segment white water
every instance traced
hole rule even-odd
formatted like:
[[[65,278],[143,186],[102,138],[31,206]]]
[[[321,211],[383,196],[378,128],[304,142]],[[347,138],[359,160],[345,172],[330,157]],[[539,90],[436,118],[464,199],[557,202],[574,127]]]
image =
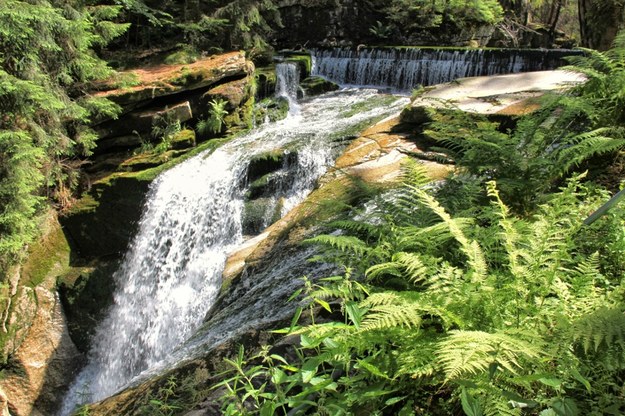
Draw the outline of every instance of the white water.
[[[296,64],[288,62],[284,63],[280,63],[276,65],[276,96],[286,98],[289,103],[289,110],[291,114],[296,114],[299,110],[299,105],[297,102],[297,95],[299,88],[300,75],[299,70]]]
[[[132,242],[121,267],[114,275],[117,287],[112,308],[97,330],[87,366],[80,373],[65,399],[61,413],[66,416],[79,404],[104,399],[126,386],[143,373],[155,371],[170,363],[174,354],[177,360],[184,358],[186,349],[180,347],[198,329],[217,294],[227,253],[243,241],[241,221],[246,170],[252,157],[271,150],[290,147],[297,149],[297,163],[288,167],[292,180],[285,181],[277,192],[284,201],[283,213],[299,202],[311,189],[332,160],[332,143],[329,136],[365,120],[397,112],[407,101],[399,99],[395,105],[361,112],[348,118],[340,118],[339,114],[352,106],[374,98],[375,91],[353,90],[329,94],[302,104],[298,112],[277,123],[267,125],[228,143],[212,153],[205,152],[161,174],[151,185],[137,235]],[[274,310],[270,294],[254,301],[260,303],[219,329],[219,334],[211,333],[193,341],[193,345],[216,341],[246,325],[266,318]],[[255,313],[257,309],[265,311],[264,315]],[[276,291],[287,288],[285,284]]]
[[[359,51],[347,49],[313,50],[312,75],[319,75],[342,85],[377,87],[391,88],[393,91],[408,92],[419,85],[425,86],[449,82],[457,78],[523,72],[551,69],[563,64],[562,56],[578,52],[563,50],[495,50],[473,49],[458,50],[410,48],[404,49],[386,48],[388,49],[366,49]]]

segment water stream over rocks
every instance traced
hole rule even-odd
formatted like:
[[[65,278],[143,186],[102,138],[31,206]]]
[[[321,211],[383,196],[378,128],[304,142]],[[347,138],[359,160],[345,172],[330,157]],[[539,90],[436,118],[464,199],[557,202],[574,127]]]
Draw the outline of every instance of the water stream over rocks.
[[[202,153],[163,173],[151,184],[137,234],[128,249],[121,267],[114,275],[117,288],[113,305],[96,331],[88,363],[78,376],[65,399],[60,415],[68,415],[78,405],[106,398],[146,374],[150,374],[189,356],[200,346],[219,342],[237,332],[288,311],[272,299],[293,290],[295,277],[286,272],[298,270],[292,264],[305,262],[305,255],[282,262],[267,276],[257,276],[264,282],[256,289],[240,297],[238,305],[216,324],[209,324],[194,336],[219,292],[222,271],[228,254],[244,241],[242,221],[245,208],[245,195],[249,188],[248,171],[251,161],[264,153],[277,151],[294,156],[285,158],[271,196],[274,202],[280,201],[281,216],[303,199],[314,187],[318,177],[325,172],[338,151],[337,138],[364,123],[397,112],[407,101],[399,98],[394,104],[382,106],[371,104],[380,95],[370,90],[345,90],[302,102],[285,120],[262,126],[229,142],[213,152]],[[290,67],[280,68],[278,92],[293,100],[297,80]],[[279,284],[271,283],[275,277],[288,280]],[[348,111],[356,105],[360,111]]]
[[[459,78],[554,69],[565,64],[564,57],[581,52],[569,50],[482,49],[457,49],[411,48],[388,48],[355,50],[347,48],[324,49],[311,51],[313,60],[312,75],[319,75],[342,85],[374,87],[380,87],[397,92],[409,93],[419,85],[426,86],[449,82]]]

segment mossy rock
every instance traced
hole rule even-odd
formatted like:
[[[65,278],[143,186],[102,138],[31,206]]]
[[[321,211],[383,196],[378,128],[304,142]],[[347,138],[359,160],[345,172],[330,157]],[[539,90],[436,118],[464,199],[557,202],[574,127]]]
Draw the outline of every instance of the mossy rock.
[[[245,197],[248,200],[252,200],[261,197],[270,195],[276,189],[277,179],[277,172],[273,172],[262,176],[249,184]]]
[[[267,119],[271,122],[275,122],[283,119],[287,117],[289,110],[289,104],[287,99],[283,97],[273,97],[262,100],[255,109],[254,116],[256,120],[263,120]]]
[[[259,198],[246,202],[244,207],[242,228],[243,226],[243,233],[247,235],[254,235],[258,234],[267,226],[280,219],[281,208],[284,202],[281,199],[277,201],[273,198],[267,198]]]
[[[402,123],[416,124],[421,125],[433,121],[434,117],[438,110],[434,108],[426,106],[408,106],[402,110],[400,115],[400,119]]]
[[[264,176],[282,168],[283,166],[286,154],[283,149],[275,149],[255,156],[251,159],[247,170],[246,179],[248,183],[252,183]]]
[[[275,93],[276,85],[277,79],[276,81],[275,65],[265,67],[257,68],[254,75],[255,79],[257,97],[261,99],[268,97],[272,97]]]
[[[194,131],[189,129],[184,129],[174,135],[171,139],[171,143],[170,144],[172,149],[185,149],[196,146],[196,135]]]
[[[302,79],[310,76],[312,68],[312,59],[310,55],[306,53],[289,53],[286,57],[285,62],[293,63],[297,65],[300,71],[300,79]]]
[[[86,195],[60,219],[73,250],[83,258],[95,258],[108,255],[120,255],[126,250],[131,239],[134,234],[141,215],[145,197],[152,178],[144,178],[136,174],[115,174],[108,178],[100,181],[93,185],[91,193]]]
[[[112,304],[115,287],[113,274],[118,269],[121,259],[112,259],[98,262],[95,266],[81,268],[79,272],[64,275],[59,278],[59,294],[65,313],[70,336],[78,349],[84,353],[89,352],[91,340],[100,321],[105,317],[108,307]]]
[[[313,96],[322,94],[340,89],[340,86],[337,84],[318,76],[313,76],[305,79],[300,83],[300,86],[304,92],[306,96]]]

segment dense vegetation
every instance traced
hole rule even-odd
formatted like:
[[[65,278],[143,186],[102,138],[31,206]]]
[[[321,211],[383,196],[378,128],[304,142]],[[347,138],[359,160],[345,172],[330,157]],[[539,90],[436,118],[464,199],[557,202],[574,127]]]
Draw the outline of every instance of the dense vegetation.
[[[95,144],[96,135],[87,127],[89,120],[100,115],[113,116],[118,109],[109,102],[88,97],[84,89],[89,81],[106,78],[111,72],[106,63],[97,57],[93,50],[105,44],[122,33],[128,25],[111,22],[121,9],[117,6],[96,5],[85,6],[80,2],[31,2],[8,0],[0,3],[0,174],[0,270],[20,252],[24,244],[32,238],[38,228],[33,216],[45,198],[62,205],[70,199],[72,187],[76,184],[76,167],[80,156],[88,155]]]
[[[582,170],[592,166],[598,154],[604,169],[624,147],[621,97],[625,35],[620,35],[613,50],[575,59],[576,68],[587,74],[590,81],[564,95],[547,97],[540,111],[522,118],[513,130],[503,132],[495,122],[450,111],[443,111],[424,133],[439,141],[459,166],[457,174],[441,185],[428,184],[424,171],[414,166],[407,171],[403,186],[375,199],[375,207],[359,214],[357,220],[340,220],[327,225],[330,232],[308,240],[322,250],[317,260],[336,263],[345,273],[314,282],[306,280],[300,293],[305,297],[286,332],[301,341],[292,353],[278,355],[269,347],[250,357],[242,352],[228,364],[233,368],[222,385],[226,388],[223,407],[224,414],[317,414],[438,415],[465,414],[470,416],[538,414],[542,416],[617,415],[625,412],[623,390],[625,363],[625,305],[623,301],[625,269],[625,208],[620,207],[590,226],[583,222],[609,195]]]
[[[329,225],[328,234],[338,228],[343,233],[316,237],[311,242],[323,247],[323,260],[336,262],[346,273],[317,282],[305,282],[305,305],[298,310],[289,331],[302,339],[293,357],[282,357],[265,350],[253,358],[242,355],[230,362],[236,373],[223,384],[230,392],[223,401],[226,414],[320,413],[427,414],[622,414],[625,329],[623,318],[623,210],[616,210],[589,228],[581,221],[608,196],[601,186],[617,187],[624,143],[625,36],[619,36],[613,49],[604,53],[589,50],[572,63],[590,79],[567,95],[548,97],[539,111],[519,121],[510,132],[485,119],[442,110],[426,132],[462,168],[443,186],[426,185],[419,170],[408,172],[405,186],[378,198],[376,210],[357,222],[343,221]],[[4,278],[8,266],[19,261],[26,245],[38,236],[37,214],[52,206],[61,210],[71,204],[79,183],[80,167],[97,143],[90,125],[95,120],[117,116],[118,106],[90,96],[91,83],[114,74],[101,56],[113,57],[118,68],[137,63],[119,51],[148,51],[170,63],[187,62],[220,50],[245,49],[253,59],[271,50],[271,34],[282,25],[277,0],[200,1],[142,0],[4,0],[0,2],[0,287],[0,301],[5,301]],[[401,38],[405,32],[449,26],[470,32],[480,25],[496,25],[518,43],[532,20],[546,26],[551,36],[579,10],[580,41],[585,46],[604,49],[613,40],[623,15],[622,1],[453,1],[394,0],[383,3],[383,19],[368,30],[380,43]],[[197,128],[215,132],[221,130],[224,103],[214,101],[215,117],[204,120]],[[324,1],[301,0],[308,7]]]

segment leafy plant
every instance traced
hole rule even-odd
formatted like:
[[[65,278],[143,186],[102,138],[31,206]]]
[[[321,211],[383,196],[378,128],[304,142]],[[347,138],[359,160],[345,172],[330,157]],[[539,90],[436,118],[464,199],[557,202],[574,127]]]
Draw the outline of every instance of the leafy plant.
[[[197,132],[202,135],[206,135],[217,134],[221,132],[224,124],[224,118],[228,113],[226,108],[228,101],[218,98],[217,99],[211,100],[209,104],[210,107],[208,117],[205,119],[200,119],[196,127]]]
[[[153,150],[156,153],[162,153],[170,149],[172,140],[182,129],[180,121],[173,112],[166,112],[161,116],[156,116],[153,122],[151,133],[152,137],[160,141],[158,143]]]
[[[289,331],[301,337],[296,362],[260,361],[249,367],[241,351],[232,376],[221,385],[230,389],[223,407],[246,414],[264,414],[286,404],[294,414],[357,414],[364,411],[376,414],[452,414],[460,408],[468,415],[518,415],[522,413],[570,415],[623,411],[617,387],[622,384],[625,315],[621,281],[608,282],[599,271],[598,255],[581,256],[577,249],[575,235],[585,232],[581,222],[601,196],[581,185],[578,177],[549,199],[532,217],[519,218],[505,205],[494,182],[488,184],[489,205],[481,207],[478,218],[489,220],[479,225],[466,218],[450,216],[423,185],[423,173],[416,169],[406,185],[385,200],[365,220],[336,222],[342,233],[316,237],[314,243],[324,246],[326,259],[349,265],[347,274],[307,283],[301,291],[311,314],[317,315],[318,308],[343,316],[341,320],[312,320],[310,324],[298,325],[304,308],[298,308]],[[273,392],[288,391],[287,400]]]

